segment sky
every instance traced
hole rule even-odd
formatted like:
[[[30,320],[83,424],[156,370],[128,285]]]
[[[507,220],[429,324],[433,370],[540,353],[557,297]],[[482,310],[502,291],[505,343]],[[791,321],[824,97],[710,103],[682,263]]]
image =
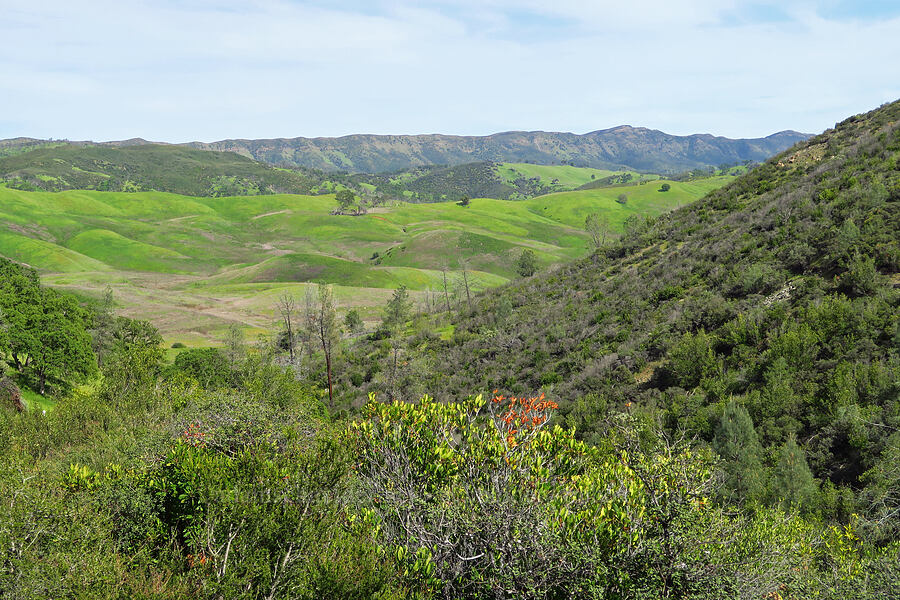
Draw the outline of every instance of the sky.
[[[900,0],[331,0],[0,0],[0,139],[19,136],[98,141],[137,137],[172,142],[249,138],[337,136],[354,133],[483,135],[512,130],[587,132],[626,124],[662,130],[674,134],[710,133],[730,137],[759,137],[787,129],[817,134],[842,119],[900,97]]]

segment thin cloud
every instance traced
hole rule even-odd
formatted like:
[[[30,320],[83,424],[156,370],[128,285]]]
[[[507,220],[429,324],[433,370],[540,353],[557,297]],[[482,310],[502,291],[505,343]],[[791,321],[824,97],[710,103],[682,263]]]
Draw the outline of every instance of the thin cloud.
[[[6,43],[0,49],[0,137],[20,136],[114,139],[137,136],[168,141],[253,137],[340,135],[354,132],[483,134],[512,129],[588,131],[628,123],[683,134],[704,131],[734,137],[762,136],[784,128],[818,132],[844,116],[896,98],[900,67],[891,58],[900,54],[900,18],[864,10],[846,15],[846,4],[731,0],[633,0],[627,3],[523,0],[339,2],[269,0],[214,2],[201,1],[148,3],[125,0],[83,3],[55,1],[24,3],[6,12],[0,31]]]

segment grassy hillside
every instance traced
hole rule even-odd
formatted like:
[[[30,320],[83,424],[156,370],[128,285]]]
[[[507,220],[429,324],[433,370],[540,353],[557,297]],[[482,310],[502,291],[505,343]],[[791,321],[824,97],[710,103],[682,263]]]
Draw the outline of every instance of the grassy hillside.
[[[496,175],[506,183],[516,188],[519,196],[530,197],[549,193],[579,189],[590,189],[630,183],[637,184],[659,179],[659,175],[642,173],[626,170],[608,170],[578,167],[567,165],[544,165],[524,163],[500,163],[495,166]]]
[[[279,192],[307,193],[314,180],[301,172],[274,168],[235,154],[219,152],[206,152],[179,146],[145,144],[126,146],[90,145],[79,144],[65,145],[46,144],[42,146],[25,146],[30,151],[13,153],[18,146],[11,146],[6,156],[0,151],[0,180],[5,180],[13,187],[54,191],[81,189],[124,191],[156,190],[196,196],[252,195]]]
[[[352,373],[389,359],[375,344],[362,344],[348,361],[341,385],[350,400],[369,390],[410,399],[426,390],[448,400],[476,390],[518,394],[540,389],[563,405],[564,421],[600,441],[620,413],[664,425],[673,436],[696,437],[722,455],[731,493],[742,502],[774,502],[788,493],[804,511],[847,522],[854,511],[872,517],[873,536],[900,530],[895,510],[878,503],[897,490],[896,470],[900,419],[900,101],[855,117],[775,158],[690,205],[650,221],[629,221],[627,235],[606,249],[560,269],[515,282],[480,298],[471,310],[464,304],[450,322],[451,335],[445,339],[420,333],[409,339],[403,355],[418,362],[408,374],[353,385]],[[542,216],[572,224],[582,218],[582,206],[548,202],[562,194],[532,199],[522,205],[543,206]],[[685,183],[663,194],[650,184],[636,188],[671,200],[690,191]],[[606,214],[617,221],[638,200],[636,195]],[[786,476],[787,460],[799,470]],[[614,189],[576,193],[615,194]]]
[[[570,166],[572,165],[543,165],[524,163],[501,163],[496,166],[496,170],[499,176],[506,181],[512,183],[521,179],[537,179],[548,185],[562,185],[572,190],[590,181],[612,175],[616,171]]]
[[[521,202],[475,198],[467,208],[454,203],[398,204],[358,216],[332,215],[334,196],[270,195],[247,197],[193,197],[157,192],[100,192],[96,191],[34,192],[0,187],[0,254],[42,270],[46,283],[96,296],[109,284],[118,296],[121,310],[132,316],[153,319],[170,339],[207,344],[234,320],[258,332],[271,326],[275,299],[286,290],[302,297],[309,283],[330,283],[340,286],[339,299],[343,306],[358,306],[366,319],[376,319],[391,290],[405,284],[422,301],[428,290],[443,290],[443,269],[449,270],[450,293],[460,295],[461,269],[467,269],[470,286],[479,289],[500,285],[516,277],[514,262],[524,247],[535,251],[541,269],[582,256],[589,250],[583,222],[590,211],[607,215],[612,232],[620,232],[628,215],[657,215],[697,198],[728,180],[723,178],[686,183],[670,182],[672,190],[660,193],[658,183],[629,187],[627,204],[617,203],[618,188],[552,194]]]

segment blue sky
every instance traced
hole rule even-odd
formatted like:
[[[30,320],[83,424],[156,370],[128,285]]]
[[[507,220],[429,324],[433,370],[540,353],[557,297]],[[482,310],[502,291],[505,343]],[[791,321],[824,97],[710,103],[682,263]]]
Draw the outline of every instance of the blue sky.
[[[896,0],[626,0],[354,0],[4,0],[0,32],[0,138],[22,136],[104,140],[137,137],[163,141],[342,135],[353,133],[444,133],[477,135],[516,129],[585,132],[628,123],[678,134],[705,132],[732,137],[756,137],[787,129],[818,132],[846,117],[900,97],[900,3]]]

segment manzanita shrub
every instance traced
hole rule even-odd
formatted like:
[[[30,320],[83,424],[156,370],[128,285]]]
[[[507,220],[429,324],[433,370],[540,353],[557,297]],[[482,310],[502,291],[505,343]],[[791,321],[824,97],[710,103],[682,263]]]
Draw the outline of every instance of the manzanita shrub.
[[[598,450],[576,439],[574,431],[547,425],[556,404],[542,397],[512,398],[496,395],[488,400],[479,396],[455,403],[439,403],[426,395],[419,403],[378,403],[371,396],[366,419],[352,424],[350,434],[357,445],[359,477],[370,503],[362,509],[378,528],[377,538],[388,553],[407,565],[405,575],[421,592],[452,598],[525,598],[570,597],[606,586],[609,558],[637,542],[637,524],[644,514],[642,485],[622,456],[601,456]]]

